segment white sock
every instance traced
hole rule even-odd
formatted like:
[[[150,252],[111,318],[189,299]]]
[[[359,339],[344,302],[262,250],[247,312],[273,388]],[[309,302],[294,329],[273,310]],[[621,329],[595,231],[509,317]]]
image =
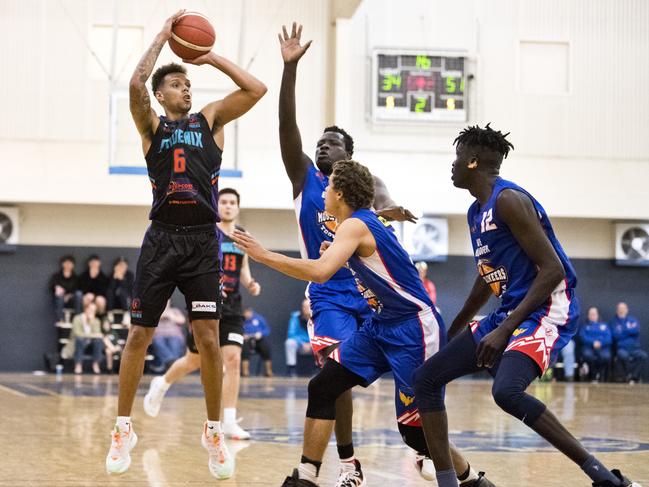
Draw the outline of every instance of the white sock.
[[[118,416],[115,423],[118,428],[119,428],[120,432],[124,432],[129,430],[129,425],[131,425],[131,417],[129,416]]]
[[[169,383],[166,379],[166,375],[165,377],[163,374],[161,383],[160,385],[163,390],[166,391],[169,389],[172,384],[173,383]]]
[[[208,434],[213,433],[221,433],[221,422],[219,421],[213,421],[207,420],[207,432]]]
[[[302,479],[308,480],[317,485],[318,483],[317,471],[316,466],[310,463],[300,463],[299,468],[298,466],[299,478]]]
[[[461,483],[463,483],[476,480],[479,478],[477,473],[469,464],[469,473],[467,477],[462,479],[461,478]]]
[[[224,408],[223,411],[223,422],[226,423],[236,423],[236,408]]]

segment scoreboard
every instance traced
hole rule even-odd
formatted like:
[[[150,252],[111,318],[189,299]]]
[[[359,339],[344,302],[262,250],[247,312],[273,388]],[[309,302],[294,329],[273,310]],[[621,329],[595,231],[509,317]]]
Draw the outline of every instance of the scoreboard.
[[[411,51],[382,50],[373,52],[373,63],[372,118],[377,121],[438,121],[463,122],[467,120],[467,101],[465,91],[466,78],[465,69],[466,57],[423,51]]]

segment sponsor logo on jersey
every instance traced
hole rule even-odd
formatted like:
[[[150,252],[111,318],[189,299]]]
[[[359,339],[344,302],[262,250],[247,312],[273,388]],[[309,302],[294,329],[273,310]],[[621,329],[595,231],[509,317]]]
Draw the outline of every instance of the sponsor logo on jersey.
[[[491,265],[489,261],[480,259],[477,265],[479,274],[482,276],[485,281],[491,288],[493,293],[499,298],[505,291],[508,280],[507,269],[503,266],[494,269]]]
[[[160,144],[159,153],[178,144],[183,144],[201,148],[203,148],[202,137],[202,132],[186,131],[177,128],[169,137],[162,139]]]
[[[193,116],[190,116],[188,120],[188,124],[189,128],[196,128],[200,129],[200,122],[197,117]]]
[[[192,312],[217,312],[217,306],[216,302],[200,301],[192,301],[191,308]]]
[[[198,191],[194,186],[192,182],[185,178],[179,178],[174,180],[170,181],[169,185],[167,189],[167,196],[174,195],[189,197],[191,198],[196,195]]]
[[[409,396],[404,393],[400,390],[399,391],[399,398],[402,403],[406,406],[408,406],[414,402],[414,396]]]

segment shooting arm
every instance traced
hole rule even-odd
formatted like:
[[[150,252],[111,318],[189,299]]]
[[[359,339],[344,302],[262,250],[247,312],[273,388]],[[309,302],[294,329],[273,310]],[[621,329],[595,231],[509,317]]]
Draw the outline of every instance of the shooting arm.
[[[197,64],[208,64],[219,70],[229,77],[239,88],[222,99],[208,104],[201,111],[210,124],[213,133],[229,122],[241,116],[251,109],[264,95],[267,91],[265,84],[243,69],[225,58],[211,52],[194,61]]]

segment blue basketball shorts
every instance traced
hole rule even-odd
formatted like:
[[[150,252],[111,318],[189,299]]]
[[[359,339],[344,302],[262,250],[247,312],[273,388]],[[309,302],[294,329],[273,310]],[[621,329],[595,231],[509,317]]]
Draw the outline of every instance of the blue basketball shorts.
[[[413,372],[441,348],[447,339],[442,319],[433,308],[427,308],[411,318],[395,323],[383,323],[375,316],[366,322],[335,350],[328,356],[362,378],[366,387],[387,372],[393,372],[395,384],[395,404],[397,421],[408,426],[420,426],[420,419],[414,396]]]

